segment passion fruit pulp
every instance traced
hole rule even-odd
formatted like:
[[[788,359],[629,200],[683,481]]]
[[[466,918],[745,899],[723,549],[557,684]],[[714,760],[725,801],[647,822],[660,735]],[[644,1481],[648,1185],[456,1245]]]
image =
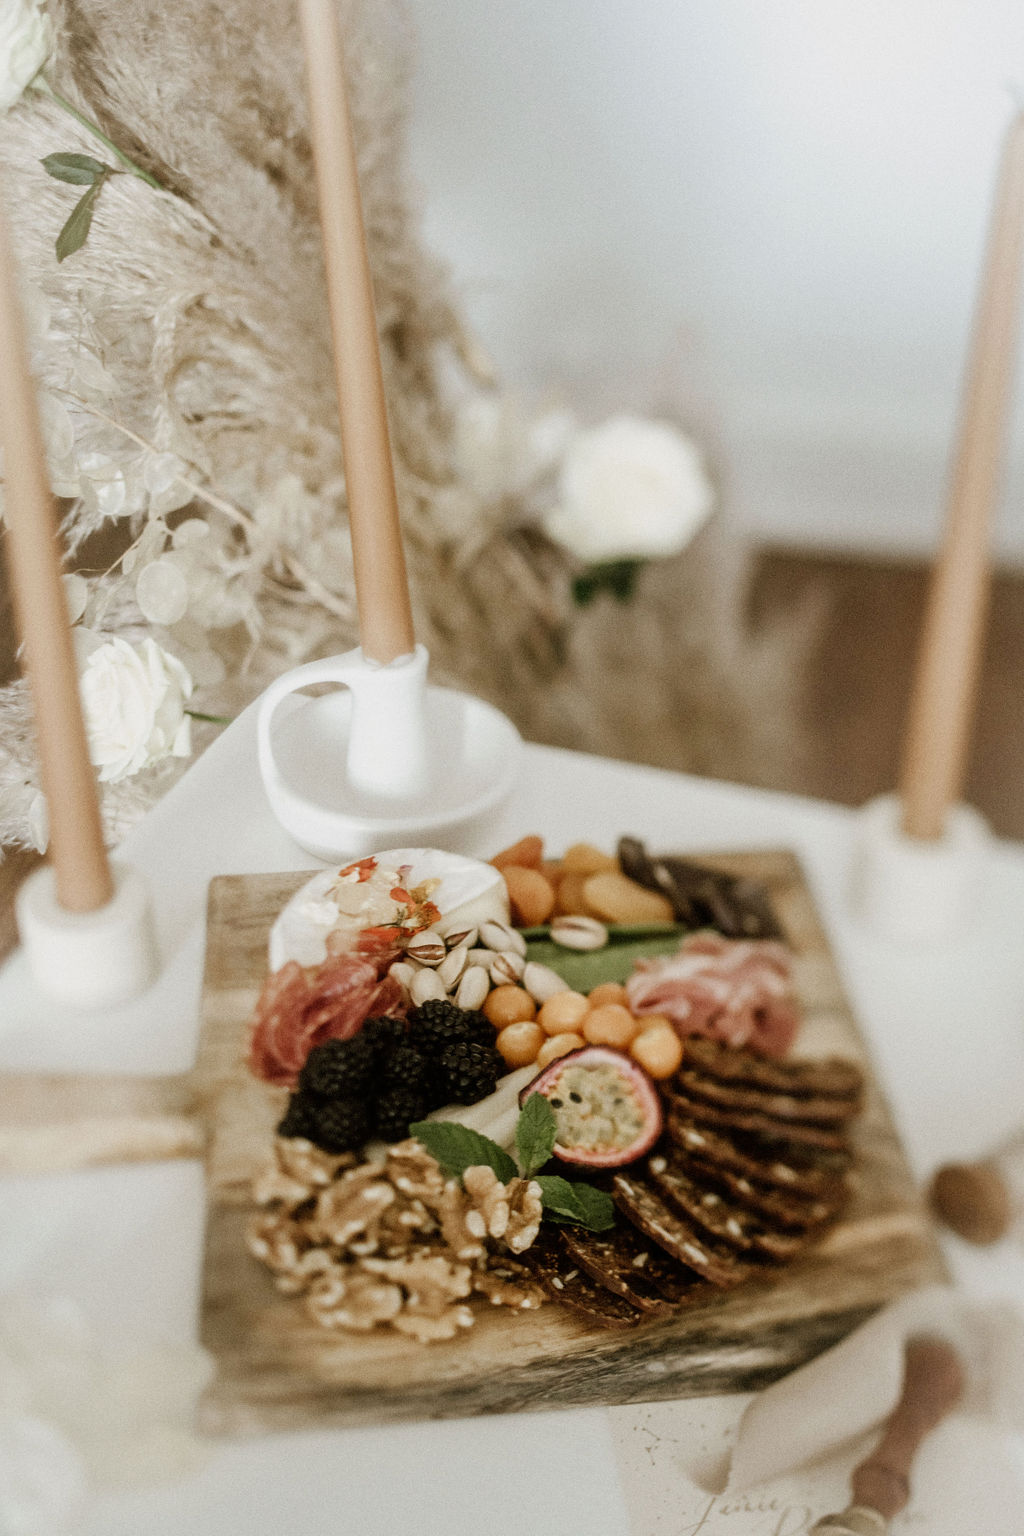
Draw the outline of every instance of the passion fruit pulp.
[[[588,1046],[557,1058],[520,1092],[520,1106],[535,1092],[546,1097],[556,1117],[555,1156],[566,1163],[595,1168],[615,1168],[631,1163],[650,1150],[663,1129],[663,1109],[655,1084],[639,1064],[618,1050],[602,1046]]]

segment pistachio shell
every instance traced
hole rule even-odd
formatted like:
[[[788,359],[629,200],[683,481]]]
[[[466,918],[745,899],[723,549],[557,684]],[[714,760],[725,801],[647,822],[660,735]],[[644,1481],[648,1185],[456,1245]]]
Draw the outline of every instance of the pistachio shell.
[[[456,985],[467,967],[469,959],[469,952],[467,947],[459,946],[450,950],[443,962],[437,968],[437,973],[446,990],[450,992]]]
[[[478,1009],[486,998],[491,988],[490,976],[483,967],[471,965],[464,971],[455,994],[455,1001],[458,1006],[465,1009]]]
[[[521,955],[513,951],[507,951],[493,956],[489,971],[490,976],[495,986],[506,985],[515,985],[520,982],[525,968],[525,963]]]
[[[447,995],[445,987],[436,970],[429,968],[425,968],[416,972],[409,986],[410,997],[415,1005],[419,1006],[431,999],[444,999]]]
[[[434,966],[440,965],[444,960],[448,952],[444,939],[434,930],[428,929],[416,935],[406,946],[406,954],[421,965]]]
[[[580,952],[593,951],[604,947],[608,942],[608,931],[605,925],[596,919],[580,915],[567,916],[558,916],[551,925],[550,934],[552,941],[562,947]]]
[[[552,969],[532,960],[526,964],[522,978],[522,985],[539,1005],[560,992],[569,990],[568,983]]]
[[[492,922],[487,922],[480,926],[480,939],[484,946],[496,953],[512,951],[524,958],[526,953],[526,941],[516,930],[503,924]]]

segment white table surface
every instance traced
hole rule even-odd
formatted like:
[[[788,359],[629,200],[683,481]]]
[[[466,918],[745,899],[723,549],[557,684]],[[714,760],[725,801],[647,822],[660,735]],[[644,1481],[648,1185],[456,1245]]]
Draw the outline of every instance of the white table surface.
[[[924,1177],[940,1160],[982,1153],[1024,1121],[1024,849],[1002,844],[994,847],[987,895],[970,930],[935,950],[907,953],[860,930],[847,911],[846,886],[857,826],[855,813],[819,803],[540,747],[527,747],[521,788],[476,851],[486,855],[528,831],[541,832],[553,850],[583,839],[610,847],[621,832],[635,833],[657,848],[696,851],[788,846],[801,857],[916,1173]],[[88,1517],[86,1536],[283,1536],[405,1536],[414,1533],[561,1536],[647,1536],[655,1525],[629,1521],[609,1414],[590,1410],[270,1437],[217,1446],[203,1471],[171,1486],[101,1496]],[[230,728],[128,839],[121,852],[151,877],[168,968],[148,998],[102,1023],[59,1015],[35,995],[18,954],[0,970],[0,1070],[174,1072],[188,1069],[195,1049],[206,883],[215,874],[306,868],[312,864],[271,819],[256,774],[251,713]],[[0,1293],[69,1294],[117,1341],[189,1340],[196,1328],[203,1227],[203,1189],[199,1164],[184,1162],[0,1180]],[[1024,1249],[1011,1239],[983,1252],[949,1239],[945,1244],[955,1278],[975,1295],[1024,1298]],[[694,1434],[713,1431],[736,1414],[730,1402],[693,1404]],[[729,1527],[773,1536],[779,1517],[750,1511]],[[681,1534],[699,1525],[681,1509],[656,1529]],[[967,1513],[957,1529],[975,1536]]]

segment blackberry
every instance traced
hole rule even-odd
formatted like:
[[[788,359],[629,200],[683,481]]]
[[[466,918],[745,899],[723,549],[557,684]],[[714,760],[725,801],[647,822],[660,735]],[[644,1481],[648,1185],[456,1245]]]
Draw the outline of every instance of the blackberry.
[[[285,1114],[277,1128],[277,1135],[287,1138],[296,1138],[313,1139],[315,1131],[315,1114],[316,1104],[300,1091],[291,1095]]]
[[[347,1040],[330,1040],[312,1050],[300,1074],[299,1085],[303,1092],[326,1099],[359,1097],[369,1092],[372,1087],[376,1073],[377,1057],[373,1044],[360,1033]]]
[[[417,1047],[428,1054],[439,1056],[447,1046],[457,1041],[468,1041],[492,1047],[496,1036],[495,1029],[482,1013],[476,1010],[466,1010],[447,1000],[430,999],[409,1015],[410,1035]]]
[[[403,1043],[406,1036],[406,1029],[404,1020],[386,1016],[375,1016],[365,1020],[358,1035],[372,1046],[379,1059],[385,1057],[394,1047]]]
[[[394,1048],[386,1058],[383,1064],[380,1081],[381,1093],[387,1093],[403,1087],[420,1090],[424,1087],[428,1073],[428,1063],[422,1054],[410,1044],[403,1044]]]
[[[337,1153],[358,1149],[369,1137],[372,1129],[372,1110],[364,1100],[348,1097],[334,1099],[318,1106],[315,1111],[313,1132],[310,1138],[326,1152]]]
[[[493,1047],[473,1041],[457,1040],[447,1046],[441,1055],[439,1065],[446,1095],[446,1102],[465,1104],[475,1103],[495,1091],[497,1080],[504,1070],[504,1060]]]
[[[429,1100],[423,1090],[406,1085],[395,1088],[381,1094],[376,1106],[376,1134],[386,1142],[402,1141],[407,1135],[410,1124],[422,1118],[428,1111]]]

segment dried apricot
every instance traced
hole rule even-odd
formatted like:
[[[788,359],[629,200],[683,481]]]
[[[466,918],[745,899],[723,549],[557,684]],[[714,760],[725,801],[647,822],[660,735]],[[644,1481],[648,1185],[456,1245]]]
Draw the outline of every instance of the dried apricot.
[[[503,867],[502,871],[508,890],[513,922],[519,926],[530,927],[545,923],[551,914],[555,903],[555,889],[539,870],[521,865],[511,864]]]
[[[494,855],[490,862],[496,868],[503,869],[508,865],[517,865],[535,869],[539,869],[543,855],[543,841],[540,836],[531,834],[524,837],[514,844]]]

